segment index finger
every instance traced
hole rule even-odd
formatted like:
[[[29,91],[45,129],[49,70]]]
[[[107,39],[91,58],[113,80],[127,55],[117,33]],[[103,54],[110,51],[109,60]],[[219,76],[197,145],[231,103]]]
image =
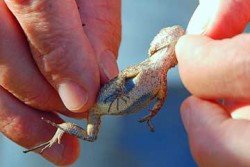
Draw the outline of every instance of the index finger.
[[[176,46],[176,53],[179,65],[179,70],[181,78],[183,82],[186,87],[191,93],[195,95],[203,98],[214,99],[221,98],[225,99],[246,100],[250,100],[250,54],[249,56],[250,50],[249,46],[250,40],[250,34],[242,34],[230,39],[220,40],[214,40],[210,38],[204,36],[194,35],[189,35],[182,37],[179,41]]]
[[[221,39],[231,37],[242,32],[250,20],[250,0],[241,0],[237,1],[233,0],[222,1],[218,0],[200,0],[200,4],[195,11],[189,23],[187,30],[187,34],[203,34],[208,36],[214,39]]]

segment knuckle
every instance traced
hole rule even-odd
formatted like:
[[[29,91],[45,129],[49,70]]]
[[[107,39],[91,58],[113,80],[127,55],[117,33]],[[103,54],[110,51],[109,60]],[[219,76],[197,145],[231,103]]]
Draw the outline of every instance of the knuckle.
[[[35,92],[31,92],[27,95],[20,98],[19,98],[23,103],[36,109],[48,111],[60,111],[64,110],[64,107],[60,99],[57,94],[54,90],[46,90],[46,89],[44,90],[39,92],[33,93]]]
[[[235,79],[238,81],[242,81],[243,84],[241,86],[243,90],[248,90],[249,93],[250,89],[250,84],[249,86],[250,78],[250,57],[248,56],[242,61],[236,62],[236,68],[235,68],[237,72],[235,74]]]
[[[23,97],[22,99],[23,103],[27,105],[35,108],[44,110],[45,108],[44,109],[44,104],[48,103],[48,99],[46,96],[45,98],[43,94],[38,94],[36,95]]]
[[[45,9],[40,7],[43,7],[48,6],[52,3],[51,1],[41,0],[37,1],[31,0],[5,0],[6,3],[10,5],[12,5],[10,6],[17,9],[21,9],[22,11],[26,11],[25,9],[27,9],[26,7],[28,7],[30,9],[36,10]],[[26,10],[28,11],[30,10]]]
[[[62,45],[62,46],[56,48],[51,50],[50,52],[42,56],[42,61],[45,73],[47,73],[53,76],[54,75],[55,77],[55,75],[64,73],[68,68],[71,61],[71,60],[68,55],[68,51],[67,47],[66,47]]]
[[[241,48],[234,47],[236,48],[231,49],[230,59],[235,61],[232,61],[231,64],[231,69],[232,69],[231,73],[233,77],[232,78],[237,84],[239,91],[240,89],[239,94],[240,94],[244,95],[249,94],[245,92],[250,92],[250,83],[249,85],[250,79],[250,59],[248,46],[246,46],[250,43],[241,43]],[[242,49],[242,48],[246,48],[247,49]]]
[[[41,10],[44,10],[50,3],[50,1],[47,2],[43,0],[38,1],[28,0],[5,0],[6,3],[11,10],[14,11],[15,14],[29,14],[36,13]]]

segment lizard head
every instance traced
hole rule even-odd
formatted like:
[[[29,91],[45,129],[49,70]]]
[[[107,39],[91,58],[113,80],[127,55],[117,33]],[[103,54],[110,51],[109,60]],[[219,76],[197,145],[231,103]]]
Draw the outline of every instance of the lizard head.
[[[175,45],[178,40],[181,36],[185,34],[185,32],[181,26],[175,25],[176,26],[168,27],[164,28],[160,30],[160,31],[154,38],[150,45],[150,47],[148,51],[148,55],[151,56],[156,52],[168,46],[173,44]]]

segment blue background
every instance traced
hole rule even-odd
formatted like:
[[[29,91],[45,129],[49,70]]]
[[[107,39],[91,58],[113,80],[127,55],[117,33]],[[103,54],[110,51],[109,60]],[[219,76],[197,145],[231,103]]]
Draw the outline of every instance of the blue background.
[[[97,141],[93,143],[84,142],[80,143],[82,147],[79,159],[72,167],[82,166],[91,167],[126,167],[130,166],[145,167],[167,167],[195,167],[196,165],[191,156],[188,144],[188,140],[180,118],[179,109],[181,103],[189,94],[182,85],[178,73],[178,68],[173,68],[168,75],[169,93],[164,107],[157,116],[153,119],[153,123],[156,130],[154,133],[149,132],[146,124],[137,123],[137,119],[149,113],[145,110],[137,114],[125,117],[113,117],[107,116],[103,118],[101,130]],[[194,10],[199,2],[195,0],[139,0],[123,0],[122,5],[122,41],[118,60],[119,68],[122,69],[126,67],[137,63],[143,60],[147,57],[147,50],[152,39],[159,31],[163,27],[179,24],[186,28],[189,20]],[[0,135],[0,167],[25,166],[49,167],[54,165],[39,157],[39,155],[33,153],[27,154],[22,153],[23,148],[8,140],[2,135]],[[85,120],[76,122],[83,127],[85,127]]]

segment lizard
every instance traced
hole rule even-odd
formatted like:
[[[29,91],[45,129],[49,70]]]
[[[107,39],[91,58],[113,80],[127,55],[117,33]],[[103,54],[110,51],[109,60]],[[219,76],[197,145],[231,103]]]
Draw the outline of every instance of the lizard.
[[[178,64],[175,53],[175,46],[179,38],[185,33],[181,26],[175,26],[163,28],[154,38],[150,44],[148,52],[149,57],[140,63],[129,67],[119,72],[118,76],[106,83],[100,90],[95,104],[89,111],[87,119],[87,130],[86,130],[75,124],[70,122],[66,122],[58,124],[44,118],[42,118],[45,122],[57,127],[57,130],[53,137],[48,141],[30,149],[23,151],[25,153],[39,149],[41,154],[46,149],[50,147],[57,142],[59,144],[64,132],[86,141],[92,142],[96,140],[101,123],[101,117],[105,115],[128,115],[139,111],[150,103],[155,98],[155,102],[153,106],[149,111],[149,114],[139,120],[139,122],[147,122],[150,130],[154,132],[154,129],[151,120],[158,112],[162,107],[167,95],[167,73],[170,68]]]

